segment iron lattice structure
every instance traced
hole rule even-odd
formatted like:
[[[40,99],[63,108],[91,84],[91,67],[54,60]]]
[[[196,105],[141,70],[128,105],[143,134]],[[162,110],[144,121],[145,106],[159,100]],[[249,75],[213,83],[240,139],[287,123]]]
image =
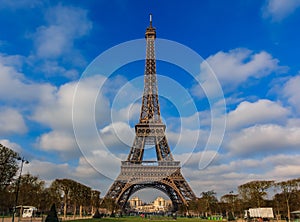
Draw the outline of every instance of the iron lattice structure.
[[[187,206],[189,201],[197,198],[181,173],[180,161],[174,161],[165,133],[166,126],[163,123],[160,116],[160,111],[156,73],[155,45],[156,30],[152,25],[152,19],[150,14],[150,24],[145,33],[146,43],[146,57],[144,79],[144,89],[139,123],[135,125],[135,131],[136,135],[126,162],[122,160],[121,172],[112,185],[106,195],[104,199],[113,199],[123,209],[126,203],[131,195],[137,191],[146,188],[154,188],[160,190],[168,195],[172,202],[175,212],[181,204]],[[157,161],[143,161],[144,149],[146,145],[155,147],[157,159]]]

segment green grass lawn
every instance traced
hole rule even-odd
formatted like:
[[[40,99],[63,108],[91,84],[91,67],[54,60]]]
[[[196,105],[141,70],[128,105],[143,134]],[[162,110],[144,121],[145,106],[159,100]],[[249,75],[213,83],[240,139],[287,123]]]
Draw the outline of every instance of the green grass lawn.
[[[124,217],[120,218],[107,218],[95,219],[91,219],[73,220],[69,222],[111,222],[115,221],[120,222],[144,222],[148,221],[163,222],[169,221],[178,222],[197,222],[195,221],[202,222],[211,222],[213,221],[196,218],[185,218],[177,217],[177,219],[176,220],[171,218],[172,217],[152,217],[148,218],[134,217]]]

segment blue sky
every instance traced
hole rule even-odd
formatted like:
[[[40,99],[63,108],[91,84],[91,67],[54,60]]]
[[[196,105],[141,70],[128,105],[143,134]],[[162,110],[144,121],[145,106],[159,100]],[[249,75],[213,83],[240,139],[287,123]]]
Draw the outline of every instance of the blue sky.
[[[272,179],[277,181],[299,177],[300,139],[300,97],[298,91],[300,83],[300,33],[299,29],[300,15],[300,0],[291,0],[173,1],[55,1],[21,0],[14,2],[7,0],[0,0],[0,142],[24,155],[31,162],[23,169],[49,182],[56,178],[72,178],[101,191],[103,195],[118,174],[121,160],[125,160],[133,140],[134,126],[138,121],[143,83],[144,61],[144,33],[149,21],[149,13],[153,13],[153,24],[157,29],[157,68],[162,118],[167,126],[167,136],[175,158],[183,163],[182,172],[197,195],[204,191],[214,189],[220,196],[234,190],[240,185],[251,180]],[[212,83],[207,78],[211,74],[216,77],[217,82]],[[150,147],[145,157],[150,159],[154,157]],[[209,136],[214,125],[216,129],[208,146]],[[183,67],[195,69],[198,73],[191,73]],[[225,97],[213,98],[216,92]],[[213,115],[213,107],[217,108],[217,115]],[[221,99],[224,106],[219,109]],[[226,127],[222,125],[226,118]],[[80,137],[83,133],[89,137]],[[221,137],[222,143],[217,145]]]

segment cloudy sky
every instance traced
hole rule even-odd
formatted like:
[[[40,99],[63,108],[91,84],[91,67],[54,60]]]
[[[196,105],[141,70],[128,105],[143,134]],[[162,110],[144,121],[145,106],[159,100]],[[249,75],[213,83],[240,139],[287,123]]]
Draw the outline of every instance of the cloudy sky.
[[[298,91],[300,84],[300,45],[299,41],[300,1],[294,0],[170,1],[143,2],[134,0],[96,1],[78,1],[0,0],[0,142],[17,151],[31,162],[24,167],[24,171],[36,175],[49,183],[56,178],[71,178],[101,191],[103,196],[119,173],[121,160],[126,159],[134,138],[134,125],[138,122],[142,95],[145,51],[144,32],[149,23],[149,13],[153,13],[153,24],[157,30],[156,48],[158,83],[162,118],[167,126],[167,137],[175,159],[181,161],[183,174],[196,194],[213,189],[220,196],[237,189],[239,185],[252,180],[272,179],[278,181],[299,177],[300,167],[300,95]],[[144,160],[152,160],[156,157],[152,147],[146,147]]]

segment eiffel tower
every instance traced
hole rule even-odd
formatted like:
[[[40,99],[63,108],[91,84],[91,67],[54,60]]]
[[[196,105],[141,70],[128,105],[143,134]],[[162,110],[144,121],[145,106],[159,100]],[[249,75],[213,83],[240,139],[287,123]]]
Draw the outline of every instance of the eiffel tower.
[[[161,191],[168,195],[172,202],[174,211],[178,210],[179,206],[187,206],[189,201],[196,198],[194,193],[181,173],[180,161],[174,161],[165,133],[166,125],[161,121],[156,72],[155,46],[156,30],[152,25],[152,17],[150,13],[150,23],[145,32],[146,44],[146,55],[144,79],[144,89],[139,123],[135,125],[135,131],[136,135],[128,157],[126,161],[122,161],[121,166],[121,172],[109,189],[104,199],[113,199],[118,206],[124,209],[126,203],[131,195],[137,191],[146,188],[153,188]],[[144,150],[145,146],[155,146],[157,161],[143,161]]]

